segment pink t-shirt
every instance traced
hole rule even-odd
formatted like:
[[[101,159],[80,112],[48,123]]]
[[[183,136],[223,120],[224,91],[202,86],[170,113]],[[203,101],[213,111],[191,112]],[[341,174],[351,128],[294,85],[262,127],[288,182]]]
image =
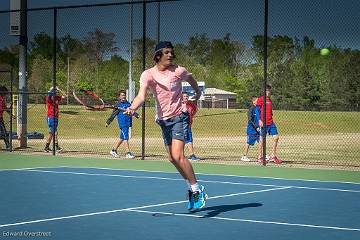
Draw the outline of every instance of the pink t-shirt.
[[[141,76],[140,81],[140,85],[148,87],[154,95],[157,102],[157,118],[163,120],[171,118],[181,114],[182,112],[187,110],[183,108],[181,100],[182,96],[182,87],[181,82],[188,79],[192,75],[185,68],[176,65],[172,65],[162,72],[158,70],[157,65],[151,68],[144,71]]]

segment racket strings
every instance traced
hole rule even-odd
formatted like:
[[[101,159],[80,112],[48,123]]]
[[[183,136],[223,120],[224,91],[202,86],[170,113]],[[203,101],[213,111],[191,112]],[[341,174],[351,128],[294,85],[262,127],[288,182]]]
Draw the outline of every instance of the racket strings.
[[[82,90],[75,92],[75,94],[77,99],[81,104],[94,109],[100,109],[104,108],[104,104],[102,100],[95,94],[89,91],[83,91]]]

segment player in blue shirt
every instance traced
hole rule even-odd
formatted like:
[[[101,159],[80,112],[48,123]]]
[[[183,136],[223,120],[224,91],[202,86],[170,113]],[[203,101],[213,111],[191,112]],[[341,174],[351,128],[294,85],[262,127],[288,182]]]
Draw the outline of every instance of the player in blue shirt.
[[[241,159],[243,161],[249,161],[251,160],[247,157],[248,151],[250,146],[252,146],[257,142],[259,142],[260,136],[260,129],[259,125],[260,115],[260,110],[258,106],[256,106],[257,98],[258,97],[253,97],[252,100],[252,106],[249,108],[248,113],[248,121],[246,133],[247,135],[246,145],[244,147],[244,151],[243,155]]]
[[[120,134],[119,138],[115,143],[113,148],[110,152],[111,155],[115,157],[119,157],[117,150],[122,143],[124,143],[124,145],[126,153],[126,158],[134,158],[135,156],[130,152],[128,140],[129,140],[129,129],[132,125],[132,116],[126,115],[128,114],[123,114],[123,112],[118,109],[114,109],[111,115],[107,120],[106,122],[106,126],[107,128],[117,115],[119,130],[120,128]],[[119,96],[119,101],[115,106],[125,109],[131,106],[131,102],[130,104],[126,99],[126,92],[124,91],[120,91]]]

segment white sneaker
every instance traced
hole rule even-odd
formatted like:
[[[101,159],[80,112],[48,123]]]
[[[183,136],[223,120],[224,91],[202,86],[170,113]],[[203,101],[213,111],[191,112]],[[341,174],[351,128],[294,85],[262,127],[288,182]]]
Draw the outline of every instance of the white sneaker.
[[[136,157],[130,152],[129,151],[126,155],[126,158],[132,159]]]
[[[111,150],[110,153],[112,156],[117,158],[120,156],[118,155],[116,150]]]
[[[59,153],[63,151],[63,148],[62,148],[58,146],[55,147],[57,148],[55,148],[57,153]]]
[[[271,159],[269,155],[266,155],[266,160],[268,163]]]
[[[251,161],[250,160],[245,154],[244,156],[242,156],[241,160],[247,162]]]

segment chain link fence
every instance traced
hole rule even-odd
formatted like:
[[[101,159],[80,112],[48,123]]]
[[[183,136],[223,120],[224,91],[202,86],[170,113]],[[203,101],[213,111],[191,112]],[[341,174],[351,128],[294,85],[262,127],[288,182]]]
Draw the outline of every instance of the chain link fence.
[[[264,0],[227,0],[223,1],[207,0],[190,1],[148,2],[146,6],[146,29],[143,28],[143,3],[57,9],[56,85],[69,96],[60,102],[59,133],[59,143],[65,155],[91,155],[112,157],[109,153],[119,136],[119,129],[115,122],[105,128],[105,122],[112,110],[90,111],[77,104],[71,93],[74,86],[83,85],[89,86],[107,102],[116,102],[119,90],[128,89],[130,76],[138,90],[140,75],[143,69],[142,46],[144,29],[146,34],[146,68],[153,66],[153,49],[158,40],[172,41],[175,46],[176,63],[185,67],[191,72],[196,80],[205,84],[205,92],[198,104],[199,108],[193,123],[194,150],[201,162],[232,164],[257,164],[258,145],[251,146],[248,155],[251,163],[241,161],[246,143],[247,111],[251,104],[251,98],[261,96],[263,91]],[[283,166],[314,167],[358,170],[360,166],[360,129],[359,125],[360,79],[360,58],[359,33],[356,28],[360,23],[359,15],[360,2],[348,0],[346,8],[340,0],[319,0],[311,2],[295,1],[290,5],[285,0],[269,2],[268,53],[268,82],[273,87],[273,111],[280,138],[277,148],[277,156],[283,160]],[[48,131],[45,98],[49,89],[53,84],[53,50],[54,12],[52,8],[28,12],[28,26],[27,127],[28,137],[26,150],[22,149],[17,139],[17,120],[12,121],[13,151],[43,152]],[[10,69],[13,69],[13,96],[6,99],[8,103],[13,102],[13,109],[16,116],[18,95],[19,43],[18,37],[9,36],[10,12],[2,11],[0,15],[1,36],[0,59],[0,82],[10,89]],[[166,160],[167,156],[163,144],[160,128],[155,122],[155,112],[154,99],[149,95],[145,105],[145,160],[159,159]],[[129,143],[131,151],[140,159],[142,151],[142,120],[134,119]],[[319,53],[321,48],[328,48],[331,54],[323,56]],[[269,136],[266,150],[271,154],[272,140]],[[8,115],[4,114],[4,122],[9,130],[10,119]],[[125,150],[120,145],[119,154],[125,158]]]

